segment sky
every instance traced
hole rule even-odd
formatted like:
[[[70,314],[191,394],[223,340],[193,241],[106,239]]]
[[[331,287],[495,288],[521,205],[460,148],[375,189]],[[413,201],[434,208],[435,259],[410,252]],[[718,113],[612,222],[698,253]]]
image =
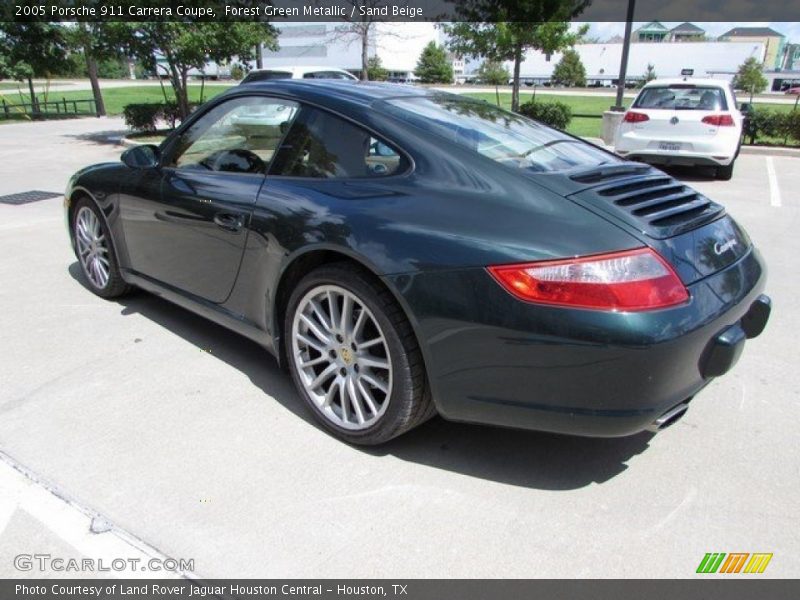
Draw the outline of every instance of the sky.
[[[715,37],[735,27],[769,27],[785,35],[788,41],[800,43],[800,23],[796,22],[743,22],[739,23],[723,22],[692,22],[698,26],[703,28],[708,36]],[[590,24],[589,37],[595,37],[605,40],[615,35],[623,35],[625,22],[595,22]],[[669,28],[679,25],[682,22],[669,22],[663,21],[662,24]],[[645,24],[648,22],[633,22],[633,30]]]

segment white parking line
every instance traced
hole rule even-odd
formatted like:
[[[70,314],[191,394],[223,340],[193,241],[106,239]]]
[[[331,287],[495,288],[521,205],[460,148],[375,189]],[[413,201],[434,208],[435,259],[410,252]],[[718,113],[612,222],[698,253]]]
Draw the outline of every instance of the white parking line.
[[[0,450],[0,522],[0,539],[15,510],[21,510],[39,521],[53,535],[69,545],[86,558],[94,559],[96,565],[104,564],[108,571],[103,571],[102,576],[136,578],[157,576],[161,578],[197,578],[193,573],[162,571],[156,572],[143,570],[150,559],[157,559],[162,563],[167,557],[151,546],[124,530],[102,520],[102,533],[93,533],[91,528],[93,521],[102,519],[99,515],[69,498],[62,492],[25,469]],[[111,568],[115,559],[124,561],[124,569]],[[88,572],[90,577],[98,573]]]
[[[774,207],[781,207],[782,203],[780,190],[778,183],[773,158],[770,156],[766,156],[766,167],[769,185],[770,195],[770,204]]]

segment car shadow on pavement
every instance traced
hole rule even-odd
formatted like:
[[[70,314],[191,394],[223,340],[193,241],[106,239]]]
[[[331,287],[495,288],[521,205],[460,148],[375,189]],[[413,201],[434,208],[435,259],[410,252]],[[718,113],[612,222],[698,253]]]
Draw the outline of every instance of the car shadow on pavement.
[[[681,181],[688,182],[708,182],[716,180],[716,169],[711,167],[661,166],[660,169],[669,175]]]
[[[630,459],[646,450],[653,435],[649,433],[623,438],[584,438],[449,422],[436,417],[421,426],[379,447],[352,447],[353,451],[363,452],[378,458],[389,455],[408,461],[473,477],[528,488],[551,490],[569,490],[607,481],[626,470]],[[156,296],[145,292],[136,292],[116,301],[120,305],[122,315],[139,314],[230,365],[248,377],[256,386],[299,418],[315,426],[321,435],[326,435],[306,409],[296,391],[288,373],[280,369],[274,358],[256,343]],[[88,289],[76,261],[68,268],[71,277]]]
[[[390,454],[405,460],[474,477],[517,486],[547,490],[570,490],[608,481],[628,468],[627,461],[646,450],[654,434],[645,433],[623,438],[587,438],[450,422],[437,417],[418,428],[382,446],[364,450],[376,455]]]

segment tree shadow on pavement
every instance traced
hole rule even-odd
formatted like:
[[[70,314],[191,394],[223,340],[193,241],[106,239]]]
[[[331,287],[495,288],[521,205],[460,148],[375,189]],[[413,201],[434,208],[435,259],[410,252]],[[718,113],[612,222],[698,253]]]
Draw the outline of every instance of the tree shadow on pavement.
[[[364,452],[375,457],[392,455],[403,460],[482,479],[528,488],[551,490],[569,490],[607,481],[627,469],[629,460],[646,449],[653,434],[646,433],[624,438],[583,438],[449,422],[436,417],[421,426],[379,447],[352,447],[354,451]],[[274,358],[256,343],[156,296],[145,292],[138,292],[118,300],[122,315],[140,314],[230,365],[248,377],[256,386],[299,418],[317,427],[320,435],[326,435],[306,409],[296,391],[288,373],[280,369]],[[87,288],[79,266],[76,261],[68,268],[72,277]]]
[[[122,130],[116,130],[100,131],[77,134],[64,134],[65,137],[77,140],[96,143],[96,144],[118,146],[122,149],[125,149],[121,142],[123,138],[130,134],[130,131],[124,129]]]

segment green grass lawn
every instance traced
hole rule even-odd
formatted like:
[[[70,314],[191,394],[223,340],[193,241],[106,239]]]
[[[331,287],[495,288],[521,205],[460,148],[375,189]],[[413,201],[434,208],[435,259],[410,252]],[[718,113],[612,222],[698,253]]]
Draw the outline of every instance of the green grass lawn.
[[[160,86],[130,86],[132,87],[110,88],[102,91],[107,113],[111,115],[121,115],[125,105],[137,103],[155,103],[164,102],[164,94]],[[49,96],[49,100],[60,100],[64,98],[69,101],[79,99],[93,99],[91,91],[60,92],[52,92]],[[203,99],[206,100],[230,88],[230,86],[218,85],[206,85],[203,92]],[[190,85],[188,89],[190,102],[199,102],[201,85]],[[165,83],[165,91],[169,100],[174,102],[174,95],[169,84]]]
[[[560,95],[556,94],[536,94],[536,102],[561,102],[570,106],[574,114],[595,114],[600,115],[614,103],[614,99],[609,97]],[[496,95],[492,93],[468,93],[467,96],[485,100],[496,105]],[[511,104],[511,94],[500,92],[500,106],[509,109]],[[532,92],[521,90],[520,95],[520,103],[530,102],[534,96]],[[630,99],[625,98],[624,105],[630,104]]]
[[[573,117],[567,128],[567,132],[582,137],[601,137],[602,122],[599,116],[614,103],[614,99],[607,97],[575,96],[551,94],[536,94],[536,101],[544,103],[557,101],[569,105],[573,114],[584,115],[598,115],[599,118]],[[492,93],[471,93],[466,95],[496,104],[497,100],[496,95]],[[511,93],[500,93],[500,104],[503,108],[510,109],[511,103]],[[520,103],[526,103],[533,99],[533,93],[521,89],[520,96]],[[625,99],[625,106],[629,103],[631,99]]]
[[[160,86],[130,86],[132,87],[111,88],[102,90],[108,116],[120,115],[126,105],[136,103],[157,103],[164,102],[164,94]],[[65,98],[67,101],[93,99],[92,91],[88,90],[80,91],[58,91],[50,92],[47,96],[47,101],[60,101]],[[217,85],[206,85],[203,91],[203,99],[207,100],[229,88],[231,86]],[[201,85],[190,85],[188,89],[190,102],[200,102]],[[1,96],[10,104],[18,103],[20,99],[18,94],[5,94]],[[0,119],[0,124],[30,119],[23,115],[18,115],[8,119]],[[169,84],[165,83],[165,91],[169,100],[174,101],[174,95]],[[36,94],[41,102],[45,100],[44,94]],[[30,102],[29,95],[24,95],[25,102]]]

